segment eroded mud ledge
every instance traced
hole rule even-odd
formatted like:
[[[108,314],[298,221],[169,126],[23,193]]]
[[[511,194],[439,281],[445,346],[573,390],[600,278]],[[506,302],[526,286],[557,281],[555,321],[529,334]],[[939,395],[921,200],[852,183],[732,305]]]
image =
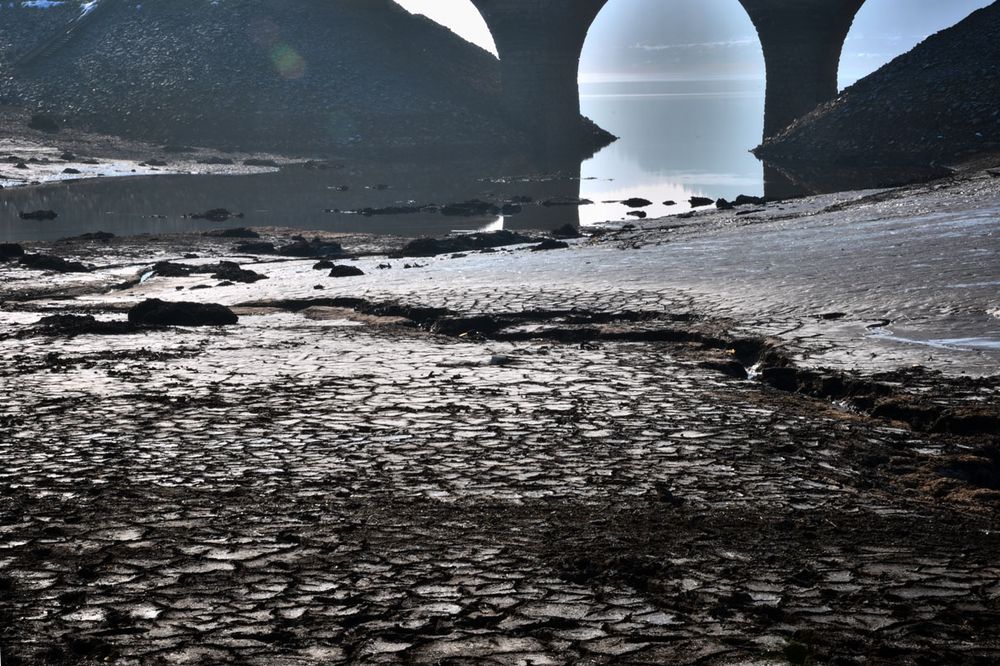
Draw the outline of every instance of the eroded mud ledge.
[[[121,663],[311,663],[571,663],[725,663],[751,657],[845,663],[992,661],[1000,651],[992,631],[1000,606],[996,550],[1000,481],[995,424],[998,411],[995,282],[1000,184],[984,172],[899,191],[837,195],[766,207],[751,214],[719,213],[652,221],[571,241],[568,248],[533,253],[530,246],[418,259],[386,259],[405,239],[336,237],[346,252],[331,263],[359,267],[365,276],[332,279],[315,259],[233,254],[234,239],[200,236],[75,241],[26,247],[96,267],[86,274],[50,274],[2,263],[0,432],[9,463],[0,474],[0,591],[5,661],[70,663],[114,657]],[[99,322],[124,322],[127,309],[148,298],[223,304],[241,318],[234,327],[101,329]],[[163,260],[189,265],[234,262],[268,279],[228,284],[203,272],[167,278],[149,270]],[[264,229],[264,240],[285,242],[285,232]],[[940,340],[980,339],[980,348]]]

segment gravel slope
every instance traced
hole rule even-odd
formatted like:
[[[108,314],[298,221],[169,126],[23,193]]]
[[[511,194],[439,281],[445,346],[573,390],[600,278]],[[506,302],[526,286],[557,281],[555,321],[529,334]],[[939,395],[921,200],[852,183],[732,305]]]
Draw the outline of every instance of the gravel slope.
[[[524,141],[498,117],[499,74],[496,58],[425,18],[412,16],[389,0],[299,0],[293,3],[276,0],[146,0],[102,0],[97,11],[67,36],[65,27],[79,12],[78,2],[44,10],[21,6],[4,7],[0,28],[0,101],[56,113],[73,125],[102,132],[170,143],[192,143],[238,149],[283,150],[341,149],[362,144],[367,148],[413,148],[439,144],[445,136],[452,149]]]
[[[844,91],[838,98],[801,119],[780,134],[767,140],[755,152],[759,157],[776,162],[818,162],[860,166],[872,164],[899,165],[956,164],[984,154],[1000,151],[1000,22],[1000,2],[976,12],[957,25],[932,37]]]

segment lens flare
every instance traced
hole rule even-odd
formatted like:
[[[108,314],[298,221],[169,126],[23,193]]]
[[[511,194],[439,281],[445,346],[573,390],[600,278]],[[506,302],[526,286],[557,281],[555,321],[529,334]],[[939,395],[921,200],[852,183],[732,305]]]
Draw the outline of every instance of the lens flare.
[[[298,79],[304,76],[306,69],[306,61],[296,50],[286,43],[281,43],[272,48],[271,53],[271,59],[276,69],[281,76],[286,79]]]

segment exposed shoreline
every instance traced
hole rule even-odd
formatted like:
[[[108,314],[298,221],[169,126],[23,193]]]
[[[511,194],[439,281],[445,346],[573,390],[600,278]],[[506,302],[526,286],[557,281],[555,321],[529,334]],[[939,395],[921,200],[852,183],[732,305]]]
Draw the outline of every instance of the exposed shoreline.
[[[389,258],[408,238],[328,237],[348,254],[330,263],[363,269],[363,276],[335,278],[315,259],[233,252],[241,239],[194,235],[25,243],[26,249],[94,265],[92,272],[48,274],[0,262],[0,380],[6,400],[0,412],[8,465],[0,473],[0,544],[4,657],[28,663],[92,660],[242,663],[477,660],[492,658],[561,664],[576,656],[611,664],[625,657],[650,663],[729,663],[738,659],[848,658],[879,664],[910,657],[952,661],[1000,654],[991,632],[1000,597],[996,582],[1000,350],[906,344],[873,331],[873,324],[902,337],[936,339],[942,328],[995,338],[999,181],[981,171],[918,187],[817,197],[744,211],[717,211],[611,227],[560,249],[532,252],[534,244],[429,257]],[[127,326],[127,310],[149,298],[230,305],[238,324],[204,328]],[[254,282],[234,283],[178,268],[236,261]],[[290,230],[260,229],[258,242],[291,243]],[[985,284],[956,290],[959,278]]]
[[[410,237],[320,233],[284,228],[24,242],[24,252],[83,264],[84,272],[53,272],[0,260],[0,435],[8,463],[0,473],[0,621],[5,661],[66,663],[113,658],[119,662],[326,663],[505,659],[560,664],[572,658],[593,660],[724,664],[743,659],[849,659],[877,665],[924,657],[945,663],[1000,655],[992,629],[1000,604],[995,555],[1000,545],[1000,302],[1000,181],[987,168],[968,169],[947,178],[908,187],[834,194],[585,229],[584,238],[497,248],[399,256]],[[130,322],[129,311],[149,299],[219,305],[239,320],[234,326],[180,327]],[[235,248],[244,242],[314,250],[312,258]],[[337,266],[360,269],[362,276],[331,277]]]

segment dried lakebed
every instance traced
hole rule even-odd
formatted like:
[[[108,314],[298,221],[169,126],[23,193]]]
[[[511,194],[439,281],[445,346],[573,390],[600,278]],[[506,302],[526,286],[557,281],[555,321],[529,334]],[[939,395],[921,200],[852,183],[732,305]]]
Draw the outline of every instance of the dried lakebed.
[[[997,351],[988,345],[923,344],[945,338],[988,340],[996,338],[998,188],[987,174],[904,190],[831,196],[766,208],[659,220],[570,242],[568,248],[532,253],[531,246],[424,258],[387,258],[393,239],[338,238],[363,276],[334,278],[313,259],[233,254],[234,239],[189,236],[64,242],[27,248],[95,266],[91,272],[55,275],[1,262],[0,405],[0,648],[10,663],[497,663],[994,663],[1000,655],[994,628],[1000,615]],[[240,318],[236,325],[215,327],[125,326],[127,310],[147,298],[225,304]],[[149,270],[161,260],[192,266],[230,261],[267,278],[233,285],[207,274]],[[261,240],[287,243],[280,232]]]

